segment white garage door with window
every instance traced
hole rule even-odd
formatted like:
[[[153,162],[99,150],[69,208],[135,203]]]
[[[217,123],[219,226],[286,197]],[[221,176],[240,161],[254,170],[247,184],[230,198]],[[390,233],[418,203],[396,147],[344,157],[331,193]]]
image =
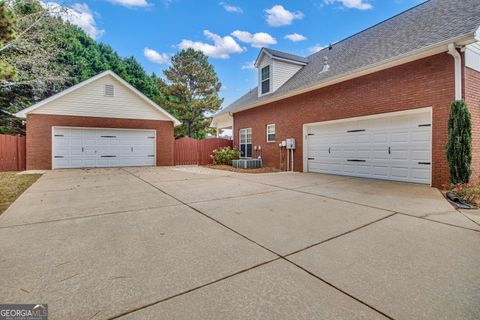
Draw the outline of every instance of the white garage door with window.
[[[429,108],[412,111],[333,121],[305,125],[306,139],[305,158],[306,171],[313,172],[411,182],[427,184],[431,184],[431,147],[432,143],[431,124],[431,111]]]
[[[140,166],[155,166],[156,139],[155,130],[147,130],[80,128],[58,127],[53,127],[53,146],[52,153],[53,169],[66,168],[105,167]]]

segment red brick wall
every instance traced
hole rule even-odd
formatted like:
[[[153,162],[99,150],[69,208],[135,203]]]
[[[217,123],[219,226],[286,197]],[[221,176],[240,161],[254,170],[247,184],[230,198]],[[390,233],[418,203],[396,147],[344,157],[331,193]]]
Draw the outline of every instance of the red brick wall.
[[[247,110],[234,114],[234,143],[238,146],[238,129],[252,127],[253,146],[262,146],[264,162],[266,166],[278,167],[280,163],[278,142],[290,137],[296,138],[297,146],[295,153],[295,170],[302,171],[302,131],[304,123],[309,123],[412,109],[432,106],[433,114],[432,134],[433,133],[432,185],[439,187],[449,181],[449,174],[445,152],[445,147],[447,140],[447,125],[450,105],[454,98],[454,60],[450,55],[444,53],[361,77],[255,108]],[[277,143],[266,143],[266,124],[276,123]],[[260,155],[254,152],[254,156]]]
[[[92,127],[108,128],[147,129],[152,129],[156,130],[157,140],[157,159],[156,157],[157,166],[168,166],[173,165],[173,150],[174,146],[173,123],[169,121],[146,120],[90,117],[69,116],[38,114],[29,114],[27,117],[27,138],[26,142],[27,156],[27,170],[38,169],[51,169],[52,135],[52,126]]]
[[[472,156],[473,154],[472,161],[472,179],[476,179],[480,177],[480,72],[474,70],[466,67],[464,69],[464,98],[469,108],[472,118]]]

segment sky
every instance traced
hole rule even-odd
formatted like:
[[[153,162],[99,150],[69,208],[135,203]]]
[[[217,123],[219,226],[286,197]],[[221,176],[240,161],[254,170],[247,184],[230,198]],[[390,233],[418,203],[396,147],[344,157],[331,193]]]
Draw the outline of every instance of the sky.
[[[181,49],[191,47],[203,51],[214,66],[222,85],[221,95],[224,99],[223,108],[256,86],[257,76],[253,64],[262,46],[303,56],[307,56],[327,45],[341,40],[423,2],[422,0],[254,0],[111,0],[66,0],[55,4],[69,7],[69,14],[66,18],[83,29],[96,40],[108,44],[122,56],[134,56],[149,73],[154,72],[159,76],[163,76],[163,70],[168,68],[170,57]]]

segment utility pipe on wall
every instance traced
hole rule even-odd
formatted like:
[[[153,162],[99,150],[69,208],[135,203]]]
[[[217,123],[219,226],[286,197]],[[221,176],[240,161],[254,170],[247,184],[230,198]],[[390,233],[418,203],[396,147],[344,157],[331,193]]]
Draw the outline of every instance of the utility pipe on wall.
[[[448,46],[448,53],[453,56],[455,65],[455,100],[460,100],[463,98],[462,95],[462,61],[460,53],[458,52],[454,43],[450,43]]]

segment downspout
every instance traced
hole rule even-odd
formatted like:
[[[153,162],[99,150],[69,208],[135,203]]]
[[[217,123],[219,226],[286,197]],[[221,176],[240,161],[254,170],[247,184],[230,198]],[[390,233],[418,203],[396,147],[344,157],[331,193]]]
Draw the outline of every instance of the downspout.
[[[462,100],[462,63],[461,54],[458,52],[454,43],[450,43],[448,46],[448,53],[453,56],[455,65],[455,100]]]

